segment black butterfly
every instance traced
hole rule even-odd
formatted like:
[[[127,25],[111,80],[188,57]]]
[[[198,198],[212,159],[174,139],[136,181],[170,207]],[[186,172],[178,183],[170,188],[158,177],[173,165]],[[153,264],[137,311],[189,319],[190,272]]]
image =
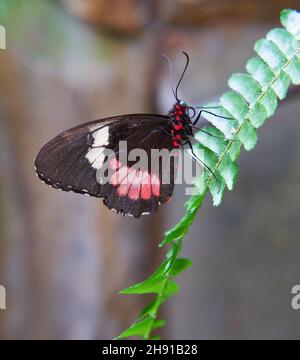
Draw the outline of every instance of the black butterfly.
[[[183,53],[186,57],[186,65],[174,92],[176,102],[166,116],[154,114],[136,114],[124,115],[88,122],[65,131],[47,143],[39,152],[35,160],[36,172],[40,179],[52,187],[102,198],[104,203],[108,208],[124,215],[129,215],[137,218],[157,211],[159,205],[168,201],[173,194],[175,171],[175,162],[173,156],[169,164],[169,182],[162,181],[164,174],[161,169],[155,172],[150,164],[140,168],[135,168],[137,161],[128,161],[126,167],[121,161],[120,141],[127,141],[128,152],[137,148],[144,149],[150,159],[152,149],[166,149],[170,151],[188,144],[195,157],[190,139],[193,135],[193,128],[199,119],[202,111],[196,116],[196,110],[178,99],[178,88],[188,66],[189,58],[187,54]],[[108,182],[104,183],[96,175],[105,166],[112,171]],[[115,156],[105,155],[108,149],[114,152]]]

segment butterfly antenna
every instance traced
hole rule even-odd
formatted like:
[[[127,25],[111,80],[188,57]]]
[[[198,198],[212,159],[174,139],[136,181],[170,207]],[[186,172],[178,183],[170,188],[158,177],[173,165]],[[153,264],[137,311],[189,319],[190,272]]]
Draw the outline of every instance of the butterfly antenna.
[[[224,108],[220,105],[212,106],[204,106],[199,105],[195,106],[192,106],[196,109],[221,109]]]
[[[182,80],[184,76],[186,71],[189,64],[189,56],[186,52],[182,52],[186,58],[186,63],[184,69],[180,78],[177,84],[175,91],[175,97],[177,101],[179,101],[178,98],[178,89]]]
[[[172,91],[173,94],[177,101],[177,99],[176,94],[174,89],[173,82],[173,69],[172,64],[168,56],[166,55],[162,55],[163,58],[166,62],[168,66],[169,70],[169,80]]]

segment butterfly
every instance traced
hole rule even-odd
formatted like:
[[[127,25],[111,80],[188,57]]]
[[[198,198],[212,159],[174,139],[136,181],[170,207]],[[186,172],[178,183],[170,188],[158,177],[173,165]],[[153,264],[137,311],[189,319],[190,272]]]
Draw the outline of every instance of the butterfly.
[[[35,160],[36,173],[41,180],[52,187],[67,191],[85,194],[103,199],[103,203],[110,209],[118,213],[138,218],[143,215],[154,213],[161,204],[165,203],[171,198],[174,187],[174,179],[176,175],[176,152],[168,160],[168,170],[162,166],[155,169],[150,163],[140,166],[136,166],[138,162],[136,159],[125,161],[121,160],[123,150],[120,149],[120,142],[126,142],[128,152],[141,148],[150,160],[153,149],[174,151],[188,144],[194,157],[191,139],[195,126],[201,115],[202,110],[196,115],[196,110],[178,98],[178,89],[189,63],[189,56],[184,52],[186,59],[186,64],[176,87],[172,89],[176,101],[167,115],[149,114],[133,114],[116,116],[84,123],[61,133],[41,148]],[[168,181],[162,181],[166,171],[168,175]],[[103,181],[103,176],[109,173],[107,181]],[[169,64],[171,74],[171,65],[169,59],[165,57]]]

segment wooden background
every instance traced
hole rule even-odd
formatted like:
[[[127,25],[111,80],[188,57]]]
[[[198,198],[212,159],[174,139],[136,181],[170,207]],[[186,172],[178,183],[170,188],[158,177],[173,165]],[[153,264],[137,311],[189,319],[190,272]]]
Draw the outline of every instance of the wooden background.
[[[176,73],[180,74],[183,64],[182,50],[190,53],[191,63],[181,89],[182,96],[187,102],[200,103],[217,98],[226,88],[226,80],[232,72],[242,71],[247,59],[253,55],[253,43],[271,27],[279,26],[278,17],[281,8],[300,8],[299,1],[168,0],[164,1],[102,0],[9,0],[0,7],[0,19],[7,29],[7,51],[0,50],[0,284],[7,287],[7,311],[0,311],[0,339],[109,339],[115,336],[135,318],[145,302],[143,297],[117,295],[117,291],[147,276],[164,255],[157,245],[162,238],[163,231],[176,222],[183,212],[184,187],[178,186],[173,201],[153,216],[139,220],[123,218],[110,212],[97,200],[69,193],[63,193],[45,186],[34,175],[33,161],[38,149],[48,140],[64,129],[88,120],[128,112],[166,112],[174,101],[168,82],[167,71],[160,55],[166,52],[173,60]],[[300,312],[293,311],[290,306],[292,286],[300,282],[300,224],[299,220],[300,206],[300,142],[299,99],[296,95],[282,105],[276,115],[261,129],[258,145],[252,153],[243,153],[239,161],[240,173],[235,192],[226,194],[222,207],[215,209],[207,200],[185,242],[184,253],[193,260],[194,265],[181,279],[182,290],[163,310],[167,323],[164,336],[171,339],[226,338],[300,338]]]

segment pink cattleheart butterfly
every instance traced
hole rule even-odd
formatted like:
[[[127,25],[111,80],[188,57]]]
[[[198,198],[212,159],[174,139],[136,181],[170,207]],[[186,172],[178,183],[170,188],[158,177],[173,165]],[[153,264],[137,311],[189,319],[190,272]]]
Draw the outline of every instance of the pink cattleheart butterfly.
[[[35,160],[36,173],[42,181],[51,186],[66,191],[71,191],[100,198],[108,208],[124,215],[128,215],[138,218],[142,215],[150,214],[156,212],[160,204],[167,202],[172,196],[174,185],[176,159],[172,157],[168,167],[169,177],[168,183],[163,181],[164,174],[161,168],[154,170],[151,165],[151,161],[145,166],[136,167],[137,161],[128,161],[124,164],[121,160],[120,142],[126,142],[128,152],[138,148],[144,150],[150,160],[154,149],[160,150],[165,149],[171,152],[182,147],[187,144],[195,157],[190,139],[193,137],[193,130],[203,111],[218,116],[203,109],[196,113],[197,107],[189,106],[178,98],[178,88],[188,66],[189,58],[187,54],[183,52],[186,58],[186,64],[175,90],[172,88],[176,101],[167,115],[149,114],[136,114],[122,115],[88,122],[65,131],[54,138],[41,148]],[[97,173],[104,167],[110,171],[110,175],[105,183],[97,178]],[[106,155],[107,150],[116,155]],[[207,165],[202,164],[210,171]],[[170,65],[169,59],[165,57]]]

